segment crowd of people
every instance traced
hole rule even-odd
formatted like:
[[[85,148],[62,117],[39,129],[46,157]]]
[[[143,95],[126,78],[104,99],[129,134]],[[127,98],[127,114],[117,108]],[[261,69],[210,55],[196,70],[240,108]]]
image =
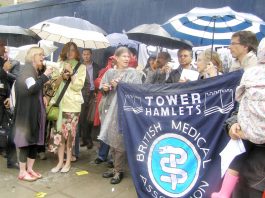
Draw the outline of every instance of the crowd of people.
[[[184,83],[192,80],[183,75],[185,71],[193,71],[198,73],[196,81],[223,75],[222,62],[217,52],[208,49],[200,53],[194,65],[192,48],[183,48],[178,50],[179,68],[173,69],[169,63],[171,58],[169,53],[163,51],[149,57],[145,68],[141,71],[137,66],[135,51],[122,46],[108,52],[104,59],[105,64],[103,69],[92,60],[93,53],[92,49],[82,49],[81,54],[75,43],[71,42],[64,45],[59,57],[60,68],[56,69],[43,65],[44,53],[42,48],[36,47],[31,48],[27,53],[25,65],[20,68],[18,63],[13,63],[8,59],[5,47],[5,43],[0,41],[0,129],[8,136],[5,148],[1,148],[2,155],[7,155],[7,168],[19,168],[18,180],[33,181],[42,178],[42,174],[34,170],[34,163],[38,154],[45,160],[45,148],[58,154],[58,161],[51,170],[52,174],[58,172],[67,173],[71,168],[71,162],[78,160],[79,154],[79,146],[85,146],[90,150],[93,146],[93,133],[98,134],[99,147],[98,155],[94,162],[99,164],[108,160],[110,169],[102,174],[103,178],[110,178],[110,184],[117,184],[122,181],[125,170],[126,154],[122,135],[119,131],[118,122],[118,109],[116,88],[120,82],[142,84]],[[247,152],[235,158],[225,176],[220,191],[212,194],[212,197],[230,197],[234,190],[236,197],[261,197],[265,187],[265,162],[263,155],[265,151],[265,139],[262,133],[264,122],[264,109],[258,111],[258,106],[253,104],[256,116],[248,115],[250,110],[242,91],[248,84],[252,76],[254,83],[250,83],[254,90],[250,95],[254,92],[260,94],[258,99],[264,103],[262,77],[255,79],[255,74],[264,74],[265,54],[265,47],[262,41],[259,47],[255,34],[249,31],[241,31],[233,34],[229,48],[234,59],[230,72],[242,69],[246,71],[242,79],[248,79],[243,81],[237,91],[237,98],[240,102],[239,107],[226,122],[225,128],[232,139],[243,139]],[[58,115],[55,121],[50,121],[46,112],[47,107],[57,107]],[[51,87],[54,92],[52,96],[46,94],[45,87]],[[254,122],[246,126],[245,122],[251,117]],[[54,86],[44,86],[50,83],[54,83]],[[252,102],[258,100],[254,98]],[[262,141],[252,141],[258,139]]]

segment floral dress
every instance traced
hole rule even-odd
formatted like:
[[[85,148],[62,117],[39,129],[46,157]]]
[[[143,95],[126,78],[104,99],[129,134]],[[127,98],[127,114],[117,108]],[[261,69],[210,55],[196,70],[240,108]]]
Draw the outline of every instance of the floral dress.
[[[59,105],[59,116],[57,122],[51,130],[50,139],[48,149],[51,152],[57,152],[58,147],[63,143],[67,141],[67,147],[71,148],[74,146],[77,126],[81,109],[81,104],[84,103],[81,91],[84,85],[86,74],[86,68],[82,63],[74,75],[74,80],[72,80],[63,97]],[[50,102],[55,103],[66,82],[62,82],[59,87],[55,96]],[[73,70],[76,65],[77,65],[78,61],[72,60],[74,61],[68,61],[72,66]],[[62,67],[65,62],[62,62]]]

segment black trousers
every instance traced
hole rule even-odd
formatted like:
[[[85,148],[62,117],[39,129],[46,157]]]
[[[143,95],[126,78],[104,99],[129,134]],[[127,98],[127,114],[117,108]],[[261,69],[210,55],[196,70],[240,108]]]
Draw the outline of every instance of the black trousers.
[[[17,158],[16,147],[14,141],[14,136],[12,127],[13,123],[12,124],[13,116],[11,113],[12,112],[7,111],[3,105],[2,103],[0,106],[0,124],[6,132],[7,138],[7,144],[5,148],[2,148],[6,151],[7,159],[7,166],[12,164],[17,163]]]
[[[45,153],[46,149],[46,145],[49,137],[47,137],[48,132],[49,134],[48,130],[52,130],[50,128],[51,123],[48,122],[50,121],[46,121],[45,126],[44,145],[39,145],[37,149],[37,153]]]
[[[24,163],[26,163],[27,159],[28,158],[32,159],[36,159],[38,147],[38,145],[29,145],[31,146],[21,147],[19,149],[19,162]]]
[[[79,121],[78,126],[79,133],[82,138],[82,142],[85,144],[93,142],[92,141],[92,133],[94,129],[94,125],[92,120],[91,122],[89,119],[89,115],[88,115],[91,109],[91,105],[93,105],[92,101],[94,100],[94,91],[91,91],[88,97],[83,100],[86,101],[82,104],[81,109]]]
[[[262,198],[262,196],[263,192],[250,187],[243,182],[247,182],[243,180],[242,182],[241,179],[235,190],[234,191],[232,198]]]
[[[85,102],[81,105],[81,109],[80,116],[78,126],[79,134],[82,138],[83,143],[86,144],[88,143],[89,139],[91,139],[91,134],[89,130],[88,131],[89,126],[88,119],[87,120],[88,109],[89,107],[87,102]]]
[[[234,158],[229,167],[229,168],[237,171],[238,171],[239,173],[242,168],[244,164],[245,160],[247,160],[247,159],[249,155],[249,153],[255,144],[251,142],[246,140],[242,140],[246,150],[246,152],[239,155]]]
[[[7,130],[8,138],[6,151],[7,153],[7,165],[11,165],[17,163],[18,159],[17,161],[17,156],[16,147],[14,141],[14,136],[12,128]]]

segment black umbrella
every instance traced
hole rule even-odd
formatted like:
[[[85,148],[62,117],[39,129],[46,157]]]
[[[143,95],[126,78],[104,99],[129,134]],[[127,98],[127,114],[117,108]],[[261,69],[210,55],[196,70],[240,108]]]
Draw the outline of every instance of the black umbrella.
[[[34,44],[38,43],[39,40],[41,40],[39,36],[36,35],[33,31],[26,29],[23,28],[19,26],[12,26],[0,25],[0,40],[1,40],[5,41],[7,46],[10,46],[17,47],[30,44]]]
[[[164,47],[170,49],[176,49],[183,48],[192,47],[192,43],[188,41],[171,37],[160,25],[156,24],[143,24],[141,25],[136,27],[130,30],[125,34],[127,34],[129,39],[135,40],[146,44],[155,46]]]

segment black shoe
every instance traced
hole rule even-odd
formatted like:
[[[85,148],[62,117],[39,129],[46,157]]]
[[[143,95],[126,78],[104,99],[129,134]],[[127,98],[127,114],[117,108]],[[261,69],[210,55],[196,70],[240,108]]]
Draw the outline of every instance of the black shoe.
[[[114,165],[112,161],[108,161],[107,163],[107,167],[110,168],[114,168]]]
[[[114,175],[114,170],[112,169],[110,170],[109,170],[103,173],[102,177],[105,178],[109,178],[114,177],[115,173]]]
[[[7,166],[7,168],[12,169],[19,169],[19,164],[17,163],[8,163]]]
[[[79,146],[82,147],[88,146],[87,145],[87,143],[83,143]]]
[[[111,177],[110,183],[113,184],[119,184],[123,178],[123,173],[121,172],[116,172],[112,178]]]
[[[105,161],[100,159],[101,158],[96,158],[94,161],[95,164],[100,164]]]
[[[88,149],[92,149],[93,147],[93,142],[88,142],[87,146],[86,144],[87,148]]]

